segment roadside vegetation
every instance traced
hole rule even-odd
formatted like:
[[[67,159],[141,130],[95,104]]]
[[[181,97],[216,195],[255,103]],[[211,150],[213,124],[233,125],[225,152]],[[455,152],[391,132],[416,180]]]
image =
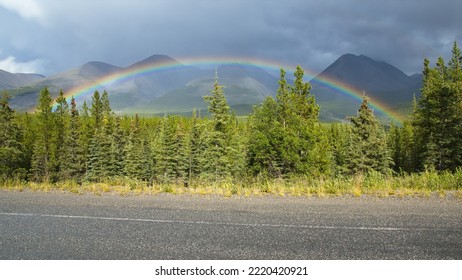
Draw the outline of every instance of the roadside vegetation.
[[[109,106],[109,93],[95,91],[90,106],[84,103],[79,110],[73,97],[69,104],[63,92],[54,100],[46,87],[40,95],[36,112],[32,114],[15,112],[8,105],[8,93],[4,92],[0,101],[0,188],[14,190],[62,190],[78,193],[92,192],[98,194],[113,192],[124,195],[168,193],[179,194],[208,194],[252,196],[265,194],[301,196],[372,195],[380,196],[435,195],[444,196],[448,193],[462,198],[462,54],[455,42],[451,59],[447,65],[441,57],[432,69],[428,60],[424,61],[424,82],[421,98],[415,100],[412,113],[402,124],[382,124],[378,121],[365,96],[356,116],[349,117],[344,123],[320,124],[319,119],[319,107],[310,91],[311,85],[303,81],[304,70],[299,66],[294,74],[294,84],[288,84],[282,68],[276,98],[268,97],[262,104],[255,106],[252,115],[240,121],[226,101],[225,92],[217,76],[211,94],[203,98],[209,103],[209,117],[203,117],[194,111],[191,117],[173,116],[147,117],[116,115]]]

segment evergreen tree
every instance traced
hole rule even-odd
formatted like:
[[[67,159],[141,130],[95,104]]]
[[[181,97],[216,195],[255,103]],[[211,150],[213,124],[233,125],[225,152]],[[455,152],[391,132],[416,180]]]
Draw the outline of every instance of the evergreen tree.
[[[53,181],[60,179],[59,177],[64,176],[68,173],[68,170],[62,170],[68,159],[65,149],[67,148],[65,143],[65,139],[68,138],[70,117],[69,112],[69,107],[63,92],[61,89],[56,100],[56,109],[54,113],[55,128],[53,132],[53,145],[52,149],[53,155],[53,175],[56,176]]]
[[[218,77],[216,73],[214,85],[210,96],[204,96],[204,100],[209,103],[208,109],[212,116],[213,123],[214,127],[214,130],[225,135],[229,127],[230,119],[229,107],[223,90],[223,86],[218,84]]]
[[[346,163],[348,155],[347,153],[350,136],[349,134],[350,132],[349,126],[345,124],[334,123],[330,125],[329,140],[331,147],[333,155],[333,161],[335,172],[339,174],[345,174],[349,172],[346,167]]]
[[[260,174],[265,176],[276,177],[281,176],[282,169],[281,171],[282,160],[279,153],[279,148],[283,140],[282,137],[282,131],[283,125],[279,122],[278,117],[277,104],[272,97],[267,97],[263,103],[255,107],[252,115],[249,120],[249,129],[250,133],[249,137],[247,162],[250,172],[254,175]]]
[[[121,176],[124,174],[124,170],[125,152],[126,137],[123,130],[121,126],[121,119],[118,115],[115,119],[115,125],[112,139],[111,152],[111,163],[110,176]]]
[[[156,174],[158,175],[158,179],[163,182],[185,182],[187,179],[189,165],[188,164],[188,156],[187,152],[188,144],[186,134],[184,130],[181,126],[180,121],[177,117],[164,117],[160,132],[159,133],[158,147],[156,159]]]
[[[86,101],[84,101],[84,102],[81,109],[79,114],[80,126],[80,132],[79,145],[82,150],[83,156],[86,160],[88,157],[90,143],[93,137],[94,131],[93,132],[92,122],[90,114],[90,110],[87,105]],[[86,171],[86,166],[85,164],[84,170]]]
[[[97,127],[93,136],[90,143],[87,158],[87,165],[85,179],[89,181],[100,181],[106,178],[110,177],[111,171],[111,165],[112,153],[111,144],[112,144],[108,117],[103,117],[102,122],[102,127]]]
[[[91,181],[97,181],[111,176],[115,168],[113,163],[114,157],[112,153],[113,151],[113,139],[112,114],[107,93],[103,94],[102,98],[97,90],[95,91],[92,97],[91,116],[89,119],[90,132],[89,130],[90,138],[88,143],[87,162],[85,179]]]
[[[228,156],[228,150],[230,142],[231,118],[229,111],[229,106],[224,94],[223,87],[218,84],[218,76],[216,75],[213,89],[210,96],[205,96],[204,100],[209,103],[208,109],[212,116],[211,128],[205,130],[203,137],[205,148],[202,156],[208,160],[203,162],[203,174],[216,180],[218,180],[229,176],[231,172],[231,163]]]
[[[23,159],[23,151],[24,149],[21,140],[22,136],[21,131],[16,119],[15,112],[9,106],[9,97],[8,92],[4,91],[0,100],[0,181],[2,179],[11,178],[16,175],[19,175],[22,167]]]
[[[351,125],[351,130],[346,160],[346,168],[350,174],[366,174],[371,171],[376,171],[382,173],[386,173],[390,172],[390,166],[392,161],[390,153],[388,149],[385,132],[379,124],[373,112],[369,107],[368,98],[364,95],[363,101],[358,111],[357,116],[349,118]]]
[[[414,139],[413,130],[410,121],[405,121],[401,127],[392,124],[388,133],[388,143],[392,158],[394,171],[399,172],[410,172],[414,171],[416,167],[415,164],[416,160],[414,150]]]
[[[31,164],[33,155],[34,145],[36,140],[35,129],[35,115],[27,113],[20,114],[14,114],[17,118],[19,127],[21,132],[21,142],[23,154],[22,159],[21,167],[27,175],[31,169]]]
[[[197,116],[196,110],[194,110],[192,116],[192,128],[191,126],[190,134],[188,138],[189,142],[186,147],[189,149],[188,155],[189,155],[187,163],[188,165],[188,179],[190,180],[194,178],[198,177],[202,170],[201,165],[201,155],[204,149],[204,145],[202,140],[203,128],[200,117]]]
[[[36,129],[35,134],[36,138],[32,160],[32,178],[37,181],[50,181],[52,174],[52,165],[53,161],[52,144],[52,139],[54,128],[54,123],[52,109],[52,103],[53,101],[47,87],[45,87],[40,93],[36,116]]]
[[[287,84],[285,76],[286,72],[281,69],[278,93],[275,101],[268,97],[261,107],[256,107],[254,115],[251,119],[251,128],[249,139],[248,163],[250,168],[253,172],[271,175],[302,174],[327,174],[331,172],[332,154],[326,131],[321,126],[318,121],[319,107],[316,103],[314,97],[310,92],[311,85],[303,81],[304,71],[299,65],[294,74],[295,80],[293,86]]]
[[[451,60],[446,67],[444,60],[440,57],[437,62],[435,68],[430,68],[428,59],[424,59],[424,75],[422,93],[421,97],[413,114],[413,127],[419,154],[418,161],[422,164],[418,167],[421,171],[424,167],[434,168],[437,170],[453,170],[462,165],[462,85],[461,52],[456,43],[454,43]]]
[[[95,130],[102,125],[102,122],[104,114],[104,105],[99,92],[96,90],[93,95],[92,98],[92,103],[90,111],[91,115],[91,122],[93,130]]]
[[[70,116],[69,129],[65,136],[64,143],[65,148],[63,154],[64,161],[62,162],[62,166],[60,175],[61,179],[73,179],[77,181],[77,182],[81,182],[83,176],[85,172],[85,156],[81,141],[82,139],[82,132],[80,119],[75,99],[72,96],[71,103]]]
[[[148,144],[146,140],[142,135],[142,132],[140,128],[140,120],[137,114],[133,119],[132,124],[130,130],[130,134],[126,145],[125,154],[125,161],[124,172],[127,177],[143,180],[149,180],[150,178],[151,165],[149,157],[150,152],[148,148]]]

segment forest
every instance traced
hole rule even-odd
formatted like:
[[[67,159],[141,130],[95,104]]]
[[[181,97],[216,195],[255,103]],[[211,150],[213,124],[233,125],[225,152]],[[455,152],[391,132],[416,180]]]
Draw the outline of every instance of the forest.
[[[209,95],[203,97],[208,104],[209,117],[204,117],[196,110],[191,117],[174,116],[148,117],[121,115],[114,113],[110,106],[109,93],[94,91],[90,107],[85,102],[79,107],[73,97],[68,103],[62,90],[54,101],[47,87],[41,91],[35,113],[19,113],[10,108],[8,91],[3,92],[0,102],[0,184],[2,188],[15,189],[30,188],[84,190],[104,188],[104,192],[121,185],[126,191],[186,192],[219,193],[227,195],[256,193],[303,194],[353,194],[376,193],[384,195],[424,193],[454,191],[462,198],[462,54],[454,42],[451,60],[447,63],[440,57],[433,68],[425,58],[423,68],[424,79],[420,97],[413,102],[412,112],[402,124],[384,124],[379,122],[370,106],[368,97],[364,96],[357,113],[342,123],[321,124],[318,118],[320,108],[310,91],[311,85],[303,80],[304,71],[299,65],[294,74],[294,84],[287,83],[285,70],[281,69],[276,98],[267,97],[263,103],[255,106],[252,114],[245,120],[239,119],[231,110],[226,100],[225,91],[217,77]]]

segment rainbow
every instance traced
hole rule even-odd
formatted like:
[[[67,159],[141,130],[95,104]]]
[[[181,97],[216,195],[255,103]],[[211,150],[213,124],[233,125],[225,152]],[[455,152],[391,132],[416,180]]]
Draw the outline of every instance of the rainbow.
[[[276,74],[283,68],[290,73],[295,71],[295,66],[291,65],[282,65],[276,61],[266,60],[262,60],[254,58],[238,58],[216,57],[201,57],[199,58],[188,58],[180,59],[179,62],[174,60],[166,62],[162,62],[142,64],[136,67],[129,67],[115,73],[98,78],[88,83],[80,85],[65,91],[65,96],[68,100],[72,97],[76,98],[84,96],[90,96],[96,90],[101,90],[112,84],[126,81],[136,77],[153,73],[164,70],[172,69],[185,66],[206,67],[211,67],[215,66],[237,64],[262,68]],[[318,73],[305,69],[305,78],[312,79],[316,79],[317,83],[350,97],[358,101],[362,101],[363,96],[363,92],[349,85],[335,79],[327,77],[316,77]],[[403,116],[395,112],[382,103],[370,100],[370,104],[374,111],[382,114],[394,122],[401,123]]]

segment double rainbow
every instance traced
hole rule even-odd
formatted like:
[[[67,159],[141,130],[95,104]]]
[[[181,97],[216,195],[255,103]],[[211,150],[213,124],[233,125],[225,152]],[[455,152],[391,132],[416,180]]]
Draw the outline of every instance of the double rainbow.
[[[273,72],[277,72],[282,68],[286,69],[289,73],[295,71],[295,67],[290,65],[282,65],[278,62],[267,60],[262,60],[254,58],[234,58],[212,57],[202,57],[200,58],[190,58],[182,59],[180,63],[174,60],[164,62],[142,63],[137,66],[126,68],[122,70],[96,79],[88,83],[77,86],[68,90],[64,93],[66,98],[77,98],[81,96],[91,95],[96,90],[100,90],[114,83],[119,83],[136,77],[153,73],[164,70],[173,69],[178,67],[189,66],[204,67],[217,66],[231,64],[236,64],[257,67]],[[349,96],[357,101],[361,101],[363,97],[363,92],[349,85],[337,80],[327,77],[317,77],[315,72],[305,69],[305,77],[311,79],[316,77],[316,81],[320,84],[344,95]],[[373,101],[370,100],[370,106],[377,112],[381,113],[392,121],[400,124],[403,117],[398,113],[393,111],[386,105],[375,100]]]

